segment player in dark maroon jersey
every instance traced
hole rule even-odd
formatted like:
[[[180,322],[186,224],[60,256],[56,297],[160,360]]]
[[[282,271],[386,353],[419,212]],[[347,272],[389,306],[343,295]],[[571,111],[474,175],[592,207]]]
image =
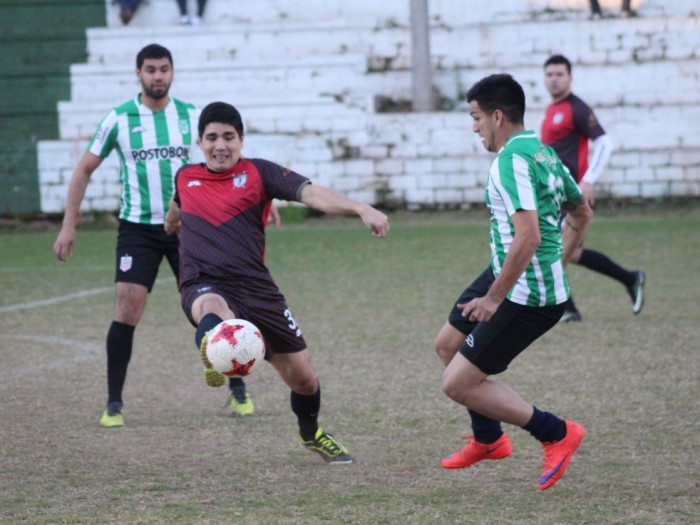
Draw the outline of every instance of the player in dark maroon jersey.
[[[553,55],[546,61],[544,67],[546,87],[552,98],[552,103],[547,107],[542,125],[542,142],[552,147],[577,181],[584,196],[591,206],[595,204],[593,187],[607,164],[613,149],[612,141],[599,123],[592,109],[571,91],[572,80],[570,60],[561,55]],[[587,248],[582,245],[572,257],[572,262],[608,276],[624,285],[630,296],[632,303],[632,312],[636,315],[641,312],[644,302],[645,273],[640,270],[629,271],[617,264],[603,253]],[[581,321],[582,318],[571,297],[561,321]],[[589,141],[593,142],[593,151],[589,165]]]
[[[387,216],[371,206],[354,201],[328,188],[312,184],[306,177],[266,160],[241,157],[244,140],[243,124],[239,112],[229,104],[217,102],[204,107],[199,120],[199,145],[203,152],[206,163],[184,167],[176,176],[175,193],[165,220],[166,232],[180,232],[180,287],[183,308],[190,322],[197,327],[195,339],[205,365],[205,378],[209,386],[221,386],[225,378],[212,369],[203,350],[207,332],[225,319],[242,318],[254,323],[264,335],[268,359],[291,390],[291,407],[298,420],[300,440],[305,447],[320,454],[327,463],[350,463],[354,460],[336,439],[319,427],[317,420],[320,407],[320,388],[302,332],[285,300],[264,263],[265,239],[265,223],[273,198],[301,202],[324,213],[358,215],[375,237],[384,237],[390,229]]]

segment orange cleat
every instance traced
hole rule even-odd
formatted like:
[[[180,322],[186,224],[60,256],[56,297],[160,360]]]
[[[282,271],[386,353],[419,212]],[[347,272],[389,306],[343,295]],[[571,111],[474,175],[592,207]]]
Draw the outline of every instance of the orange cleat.
[[[541,490],[545,490],[553,486],[562,476],[566,470],[573,454],[581,443],[585,435],[585,428],[581,425],[572,421],[565,421],[566,427],[566,434],[564,438],[555,442],[542,444],[544,455],[544,465],[542,473],[539,479],[538,488]]]
[[[512,451],[512,445],[506,433],[503,433],[499,439],[492,443],[488,444],[481,443],[477,441],[471,436],[466,436],[462,439],[469,439],[468,444],[461,450],[441,461],[443,468],[450,469],[467,468],[480,461],[487,459],[494,460],[503,459],[511,455]]]

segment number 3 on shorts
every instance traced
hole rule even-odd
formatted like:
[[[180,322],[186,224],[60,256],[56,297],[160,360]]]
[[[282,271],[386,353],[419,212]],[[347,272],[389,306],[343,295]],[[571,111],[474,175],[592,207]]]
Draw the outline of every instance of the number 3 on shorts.
[[[285,316],[289,322],[288,326],[291,330],[295,331],[297,336],[300,337],[302,336],[302,332],[292,314],[290,309],[286,309],[284,313]]]

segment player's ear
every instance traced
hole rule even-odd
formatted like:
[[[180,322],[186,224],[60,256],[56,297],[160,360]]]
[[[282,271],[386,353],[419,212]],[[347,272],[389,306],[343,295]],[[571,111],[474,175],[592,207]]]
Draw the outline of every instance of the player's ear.
[[[503,113],[500,109],[496,109],[493,113],[493,116],[494,122],[497,126],[502,124],[504,118],[504,114]]]

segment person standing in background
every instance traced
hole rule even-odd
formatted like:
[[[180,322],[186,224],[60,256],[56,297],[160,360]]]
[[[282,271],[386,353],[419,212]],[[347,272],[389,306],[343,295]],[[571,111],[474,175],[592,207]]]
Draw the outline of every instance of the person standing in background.
[[[546,109],[541,131],[542,142],[552,147],[578,183],[588,203],[593,206],[595,202],[593,187],[605,168],[613,150],[612,140],[599,123],[592,109],[571,91],[572,80],[570,61],[562,55],[553,55],[544,63],[544,83],[553,101]],[[582,246],[573,255],[571,262],[607,276],[619,282],[624,286],[632,301],[632,311],[635,316],[640,313],[644,304],[644,287],[646,279],[645,271],[637,270],[627,270],[602,253]],[[562,322],[581,321],[582,317],[571,297],[562,318]],[[589,165],[589,140],[593,145],[593,151]]]
[[[591,19],[602,19],[602,11],[598,0],[590,0],[591,14]],[[631,5],[631,0],[622,0],[620,18],[628,18],[632,16]]]
[[[120,11],[119,15],[121,20],[124,25],[126,25],[130,22],[142,0],[113,0],[113,4],[119,5]]]
[[[187,4],[188,0],[177,0],[178,6],[180,13],[180,24],[185,25],[190,25],[197,26],[201,24],[201,22],[204,10],[206,4],[206,0],[197,0],[197,10],[195,15],[191,17],[188,12],[188,8]]]

